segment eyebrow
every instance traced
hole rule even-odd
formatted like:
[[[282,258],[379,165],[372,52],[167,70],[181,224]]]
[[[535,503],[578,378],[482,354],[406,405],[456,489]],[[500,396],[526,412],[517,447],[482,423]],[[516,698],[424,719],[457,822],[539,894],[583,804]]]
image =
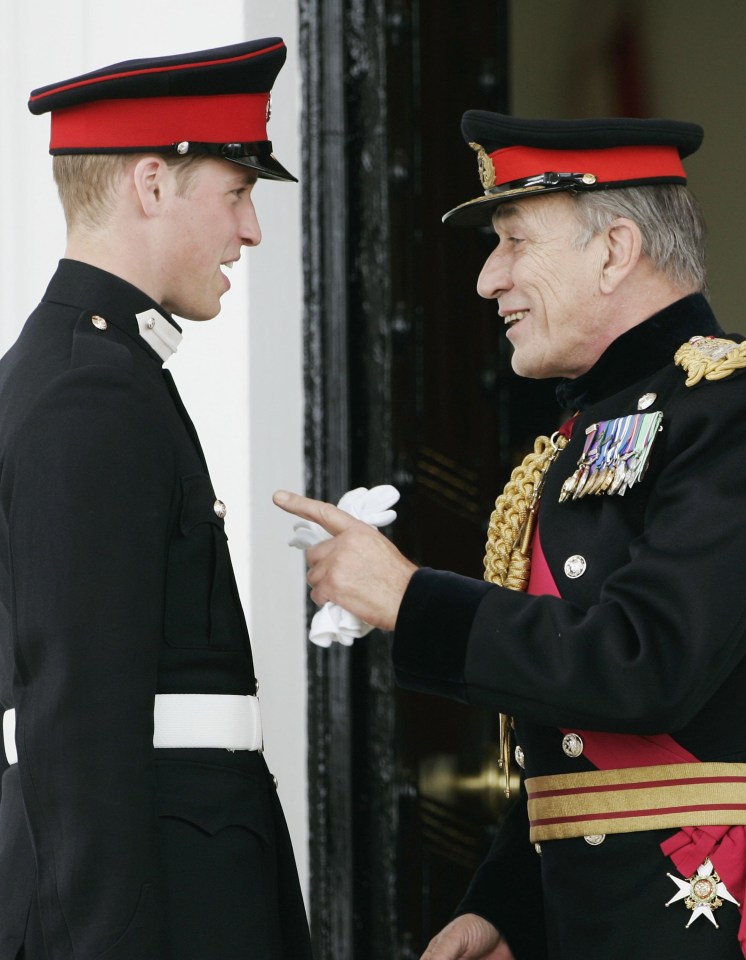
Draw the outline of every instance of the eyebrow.
[[[517,216],[521,217],[521,211],[519,206],[515,204],[506,204],[498,206],[493,214],[492,219],[493,226],[496,226],[502,220]]]
[[[232,188],[253,186],[257,181],[258,177],[255,171],[248,169],[245,172],[239,171],[229,177],[229,183]]]

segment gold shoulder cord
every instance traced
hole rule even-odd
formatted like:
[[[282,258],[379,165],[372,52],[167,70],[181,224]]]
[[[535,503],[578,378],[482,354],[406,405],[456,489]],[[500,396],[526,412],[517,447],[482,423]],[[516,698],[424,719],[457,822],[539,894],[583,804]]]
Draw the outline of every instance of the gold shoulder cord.
[[[696,386],[702,379],[711,380],[720,380],[726,378],[736,371],[746,368],[746,341],[739,343],[725,339],[711,337],[695,336],[681,346],[674,356],[674,362],[682,367],[687,374],[686,387]]]
[[[484,563],[485,568],[484,579],[509,589],[525,591],[529,581],[531,558],[531,546],[543,485],[549,468],[569,440],[556,432],[551,438],[542,435],[534,441],[534,449],[513,472],[501,495],[497,499],[490,518]],[[510,730],[513,725],[512,717],[500,713],[500,750],[499,765],[505,777],[505,796],[510,798]]]

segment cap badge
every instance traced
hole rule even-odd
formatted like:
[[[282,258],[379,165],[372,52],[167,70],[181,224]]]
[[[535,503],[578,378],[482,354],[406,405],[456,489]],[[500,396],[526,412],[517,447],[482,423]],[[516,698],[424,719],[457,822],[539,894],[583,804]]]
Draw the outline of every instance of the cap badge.
[[[496,178],[494,166],[492,160],[481,144],[474,142],[470,142],[469,146],[477,152],[478,164],[480,179],[484,190],[487,191],[496,185]]]
[[[703,378],[707,380],[719,380],[728,377],[735,371],[746,367],[746,341],[741,343],[725,339],[708,336],[694,336],[677,350],[674,356],[674,362],[683,368],[687,374],[686,387],[692,387],[699,383]]]
[[[271,92],[268,96],[266,108],[266,122],[269,122],[271,115]]]

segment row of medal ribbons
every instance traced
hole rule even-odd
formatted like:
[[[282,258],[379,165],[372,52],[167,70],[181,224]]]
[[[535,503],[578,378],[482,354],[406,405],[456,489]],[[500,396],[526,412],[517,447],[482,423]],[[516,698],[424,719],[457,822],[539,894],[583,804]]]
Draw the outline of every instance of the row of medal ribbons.
[[[560,495],[560,501],[581,498],[588,495],[615,494],[622,495],[644,476],[655,437],[661,429],[662,411],[634,414],[593,424],[587,428],[585,445],[575,471],[564,483]]]

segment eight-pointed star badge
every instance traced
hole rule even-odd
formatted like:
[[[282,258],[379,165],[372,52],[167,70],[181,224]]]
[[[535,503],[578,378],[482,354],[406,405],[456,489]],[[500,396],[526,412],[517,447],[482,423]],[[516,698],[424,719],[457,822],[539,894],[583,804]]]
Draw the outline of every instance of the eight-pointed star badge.
[[[718,924],[712,912],[723,905],[723,898],[739,906],[738,902],[729,892],[714,868],[708,857],[694,875],[685,880],[679,878],[669,873],[667,874],[678,886],[678,892],[666,903],[666,907],[681,899],[685,899],[685,906],[692,911],[692,915],[686,925],[687,929],[701,914],[705,916],[718,928]]]

